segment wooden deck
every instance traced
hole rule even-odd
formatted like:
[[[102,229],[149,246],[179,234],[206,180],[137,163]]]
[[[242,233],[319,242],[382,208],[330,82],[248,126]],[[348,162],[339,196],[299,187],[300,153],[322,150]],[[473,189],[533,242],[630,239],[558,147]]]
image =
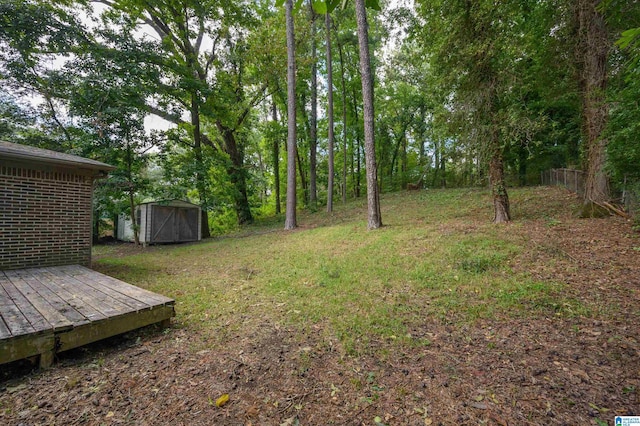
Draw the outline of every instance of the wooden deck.
[[[40,356],[40,366],[45,367],[51,366],[55,353],[74,348],[151,324],[169,320],[174,314],[174,300],[134,286],[78,265],[0,271],[0,364],[34,356]]]

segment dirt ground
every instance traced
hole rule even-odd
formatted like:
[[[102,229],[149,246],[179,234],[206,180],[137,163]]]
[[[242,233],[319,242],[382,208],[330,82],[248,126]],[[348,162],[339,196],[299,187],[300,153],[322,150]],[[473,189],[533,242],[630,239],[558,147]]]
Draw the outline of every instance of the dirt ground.
[[[372,342],[371,352],[352,358],[317,324],[315,332],[306,334],[267,323],[233,339],[224,349],[196,351],[202,336],[177,324],[165,331],[151,327],[62,355],[52,370],[37,371],[24,362],[0,367],[0,425],[281,425],[606,425],[612,425],[615,415],[640,415],[640,238],[629,221],[618,217],[588,220],[574,219],[568,214],[559,221],[533,220],[513,229],[531,242],[528,249],[512,264],[513,269],[526,268],[539,279],[566,283],[565,291],[588,305],[619,311],[613,320],[603,321],[580,317],[553,316],[507,321],[497,318],[463,326],[428,320],[410,334],[430,339],[430,346],[400,349],[389,341]],[[219,407],[216,400],[227,393],[229,401]]]

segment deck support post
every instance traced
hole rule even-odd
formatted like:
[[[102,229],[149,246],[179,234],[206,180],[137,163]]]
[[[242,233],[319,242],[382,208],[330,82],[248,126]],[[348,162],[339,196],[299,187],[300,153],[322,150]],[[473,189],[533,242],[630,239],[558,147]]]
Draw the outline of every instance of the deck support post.
[[[40,369],[47,369],[51,367],[53,363],[54,360],[55,350],[50,350],[52,351],[46,351],[40,354],[39,357],[39,365]]]

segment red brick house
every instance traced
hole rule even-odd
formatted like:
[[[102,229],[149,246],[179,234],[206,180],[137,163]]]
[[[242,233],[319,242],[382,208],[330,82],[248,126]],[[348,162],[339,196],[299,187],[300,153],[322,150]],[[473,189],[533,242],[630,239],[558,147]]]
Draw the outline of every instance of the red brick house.
[[[33,147],[0,141],[0,270],[76,264],[90,267],[91,259],[92,229],[92,196],[94,179],[104,176],[115,167],[100,162],[76,156]]]

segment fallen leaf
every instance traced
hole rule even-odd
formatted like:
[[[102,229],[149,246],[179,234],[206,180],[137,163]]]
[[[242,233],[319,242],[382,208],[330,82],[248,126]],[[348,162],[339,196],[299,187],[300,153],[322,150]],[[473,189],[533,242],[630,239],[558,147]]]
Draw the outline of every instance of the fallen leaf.
[[[433,420],[430,418],[425,418],[424,421],[425,426],[429,426],[433,424]]]
[[[112,411],[109,411],[106,416],[106,418],[110,418],[114,416],[116,414]]]
[[[15,387],[7,387],[6,389],[9,394],[14,393],[24,389],[26,389],[27,386],[25,384],[21,384]]]
[[[487,404],[479,402],[473,402],[469,405],[472,407],[478,409],[485,410],[488,408]]]
[[[299,425],[299,421],[296,415],[292,417],[287,419],[282,423],[281,422],[280,426],[297,426]]]
[[[228,394],[224,394],[217,398],[215,403],[217,407],[221,407],[225,405],[229,400],[229,396]]]

